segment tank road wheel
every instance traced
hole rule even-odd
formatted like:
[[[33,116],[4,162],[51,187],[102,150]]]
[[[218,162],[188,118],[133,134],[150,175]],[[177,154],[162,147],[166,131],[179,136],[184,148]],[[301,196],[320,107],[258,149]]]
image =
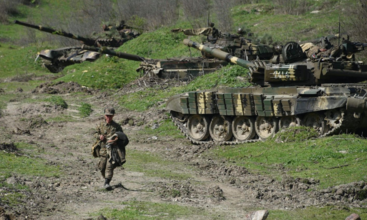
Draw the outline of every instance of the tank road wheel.
[[[279,130],[286,129],[291,127],[300,126],[301,124],[301,119],[299,117],[295,116],[283,116],[285,117],[281,117],[279,121]]]
[[[227,141],[231,139],[232,135],[232,119],[228,117],[218,116],[214,116],[216,117],[213,117],[209,126],[209,131],[212,138],[216,141]]]
[[[243,116],[239,116],[235,118],[232,124],[232,128],[233,134],[238,141],[244,141],[252,139],[255,135],[255,133],[256,135],[254,123],[255,125],[254,119],[249,117]]]
[[[343,121],[343,112],[342,112],[339,110],[334,109],[334,110],[327,111],[325,114],[326,117],[325,118],[327,122],[327,127],[331,129],[338,127],[340,127]]]
[[[324,118],[322,114],[320,113],[312,112],[314,113],[308,113],[303,119],[303,125],[305,126],[314,128],[320,135],[324,134],[326,132],[326,128]]]
[[[198,141],[202,141],[208,138],[209,134],[209,128],[208,130],[209,124],[209,119],[206,117],[202,115],[192,115],[188,120],[187,125],[189,132],[190,137],[195,140]]]
[[[260,139],[265,140],[270,137],[274,136],[278,129],[277,128],[277,119],[272,117],[266,117],[258,116],[255,122],[255,126],[256,132]]]

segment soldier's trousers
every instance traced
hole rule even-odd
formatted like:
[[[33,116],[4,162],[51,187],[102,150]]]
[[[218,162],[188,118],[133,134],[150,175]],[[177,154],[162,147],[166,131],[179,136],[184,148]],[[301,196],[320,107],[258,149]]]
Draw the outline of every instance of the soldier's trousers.
[[[101,172],[102,176],[107,179],[109,179],[111,180],[113,176],[113,171],[115,167],[112,163],[108,162],[108,156],[106,155],[107,156],[102,156],[101,155],[100,160],[98,164],[98,167]]]

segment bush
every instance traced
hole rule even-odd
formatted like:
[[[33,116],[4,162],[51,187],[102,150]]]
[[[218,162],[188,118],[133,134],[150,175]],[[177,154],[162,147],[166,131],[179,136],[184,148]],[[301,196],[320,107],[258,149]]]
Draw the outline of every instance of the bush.
[[[8,20],[8,16],[15,15],[19,14],[17,7],[19,5],[20,1],[18,0],[0,0],[0,21],[1,23],[9,21]]]
[[[360,41],[367,42],[367,0],[360,0],[356,2],[358,3],[352,4],[348,7],[347,6],[344,15],[345,15],[347,19],[344,25],[348,28],[350,32],[353,36],[353,40],[356,41]]]
[[[309,1],[305,0],[274,0],[273,3],[274,3],[275,11],[276,13],[281,14],[299,15],[304,14],[309,10]]]
[[[78,109],[79,113],[81,117],[88,117],[91,113],[93,111],[90,104],[86,103],[81,103],[81,105]]]
[[[56,105],[54,106],[59,106],[65,109],[69,107],[68,106],[67,104],[61,97],[57,96],[52,96],[52,97],[46,100],[47,101],[51,102],[49,103]]]
[[[301,126],[297,126],[295,127],[291,127],[285,130],[283,130],[279,132],[271,139],[269,140],[273,140],[278,143],[295,142],[303,141],[314,138],[318,137],[319,135],[315,129],[308,127]]]

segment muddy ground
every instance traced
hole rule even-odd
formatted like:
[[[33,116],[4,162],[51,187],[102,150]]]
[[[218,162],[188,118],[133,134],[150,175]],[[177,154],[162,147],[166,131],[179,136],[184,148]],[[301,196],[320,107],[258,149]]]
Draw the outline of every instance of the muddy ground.
[[[0,134],[0,150],[21,155],[28,155],[15,147],[13,143],[24,142],[36,146],[40,153],[37,157],[47,160],[48,166],[59,166],[64,174],[59,177],[29,177],[16,174],[9,178],[0,177],[0,181],[10,184],[20,184],[28,186],[31,190],[18,190],[25,195],[19,205],[10,207],[0,201],[0,213],[6,213],[19,219],[93,219],[90,215],[106,207],[123,209],[122,201],[135,201],[163,202],[201,208],[210,213],[217,213],[225,219],[244,219],[251,211],[262,209],[272,210],[276,209],[285,210],[315,206],[336,205],[342,207],[360,207],[367,202],[358,198],[359,192],[367,189],[367,183],[363,182],[352,183],[321,190],[310,190],[316,188],[319,180],[311,179],[296,179],[285,176],[281,181],[249,172],[245,167],[238,167],[227,161],[215,159],[203,154],[215,145],[193,145],[188,140],[169,137],[155,137],[139,132],[146,127],[152,127],[155,121],[159,122],[167,118],[166,111],[159,109],[152,109],[143,113],[124,110],[116,105],[115,121],[122,123],[124,131],[130,137],[130,143],[127,148],[127,163],[129,163],[129,151],[150,152],[155,155],[159,155],[165,160],[169,161],[170,166],[156,164],[158,170],[172,168],[176,172],[192,176],[187,181],[146,175],[142,172],[138,172],[127,169],[116,168],[112,183],[113,191],[102,190],[103,180],[96,167],[97,159],[93,158],[90,152],[90,148],[93,142],[92,136],[93,130],[102,118],[103,107],[114,104],[113,97],[108,94],[82,88],[73,84],[63,85],[59,84],[52,88],[48,84],[28,92],[13,91],[21,94],[18,99],[8,103],[0,117],[0,123],[3,128]],[[23,102],[23,99],[37,99],[46,93],[57,94],[67,101],[69,108],[65,109],[53,106],[45,102]],[[77,113],[77,106],[81,101],[90,103],[93,107],[93,113],[87,118],[80,118]],[[70,116],[72,120],[65,122],[46,122],[47,118]],[[93,95],[83,100],[68,93],[78,91]],[[0,187],[0,195],[11,189],[6,187]],[[195,219],[205,219],[205,216],[195,216]],[[182,163],[177,167],[174,163]]]

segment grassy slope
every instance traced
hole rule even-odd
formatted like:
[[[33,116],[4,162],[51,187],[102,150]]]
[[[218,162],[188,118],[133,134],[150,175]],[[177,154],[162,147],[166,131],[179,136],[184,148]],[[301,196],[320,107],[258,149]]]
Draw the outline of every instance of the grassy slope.
[[[326,12],[322,12],[314,14],[308,13],[301,15],[288,15],[282,14],[274,15],[266,9],[272,6],[265,4],[256,4],[254,5],[249,5],[234,7],[233,12],[234,26],[239,27],[244,26],[248,28],[256,34],[260,35],[268,34],[272,36],[274,40],[283,43],[290,41],[302,41],[309,40],[332,34],[338,33],[338,11],[333,10]]]
[[[362,138],[358,138],[352,135],[337,135],[315,140],[309,140],[301,138],[293,142],[280,144],[272,140],[250,144],[244,144],[233,147],[220,148],[216,149],[215,154],[220,157],[223,157],[235,162],[240,166],[244,166],[254,172],[269,175],[277,179],[282,179],[284,174],[301,178],[312,178],[320,180],[319,188],[327,188],[327,187],[360,181],[367,181],[367,176],[364,170],[359,169],[367,165],[367,140]]]

